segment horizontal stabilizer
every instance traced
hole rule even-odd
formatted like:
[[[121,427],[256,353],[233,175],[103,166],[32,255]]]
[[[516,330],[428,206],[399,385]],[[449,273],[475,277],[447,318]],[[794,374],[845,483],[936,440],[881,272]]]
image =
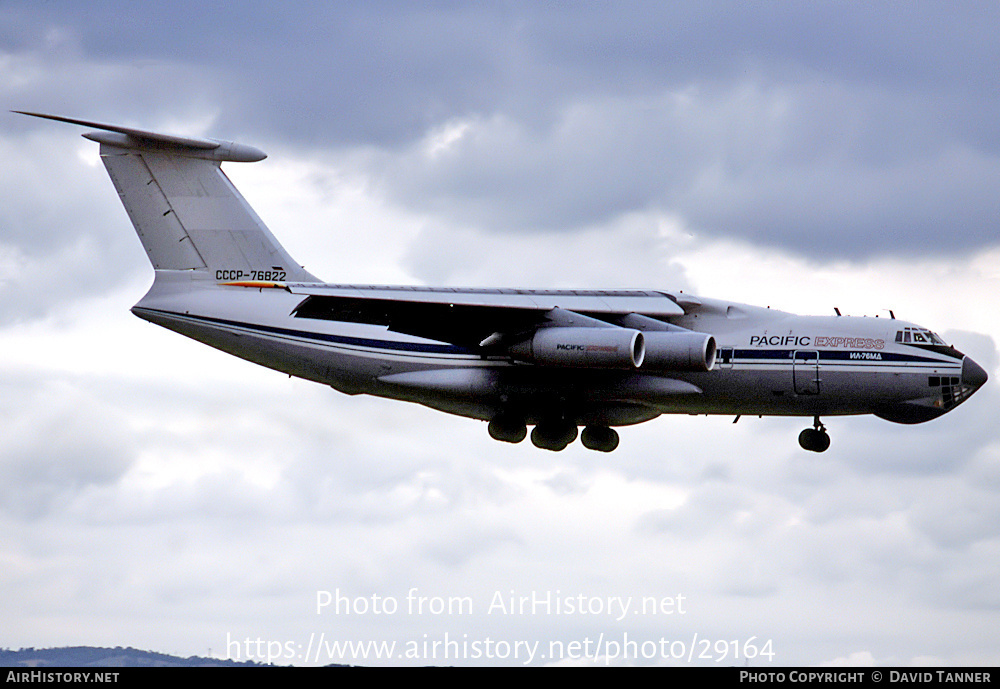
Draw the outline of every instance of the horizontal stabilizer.
[[[187,151],[190,156],[220,161],[245,162],[256,162],[265,159],[267,154],[252,146],[204,138],[185,137],[137,129],[116,125],[76,119],[53,115],[22,111],[11,111],[15,113],[98,129],[102,131],[84,134],[85,138],[104,144],[125,149],[171,149],[177,151]]]

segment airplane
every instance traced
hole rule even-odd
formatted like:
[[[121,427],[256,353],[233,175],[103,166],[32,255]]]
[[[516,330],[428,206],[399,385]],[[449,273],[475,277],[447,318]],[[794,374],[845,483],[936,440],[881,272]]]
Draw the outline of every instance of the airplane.
[[[290,257],[221,169],[222,162],[257,162],[267,157],[259,148],[227,141],[173,135],[40,113],[12,112],[91,128],[82,136],[100,144],[100,156],[155,271],[151,288],[131,310],[138,317],[254,363],[329,386],[348,395],[364,394],[417,403],[451,414],[487,421],[491,438],[517,444],[529,435],[537,448],[560,452],[579,437],[584,448],[610,453],[620,445],[616,428],[649,421],[663,414],[811,416],[814,422],[798,435],[801,448],[818,453],[829,449],[831,439],[820,417],[870,414],[901,424],[923,423],[953,410],[988,381],[985,369],[926,328],[891,317],[806,316],[672,291],[637,289],[523,289],[325,284]]]

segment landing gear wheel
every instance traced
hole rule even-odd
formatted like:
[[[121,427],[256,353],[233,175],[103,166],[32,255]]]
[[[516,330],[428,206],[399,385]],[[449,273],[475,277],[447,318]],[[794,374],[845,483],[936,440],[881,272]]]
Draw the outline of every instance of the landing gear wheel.
[[[831,440],[823,424],[819,421],[819,417],[815,417],[814,424],[814,428],[804,429],[799,436],[799,444],[803,449],[819,453],[827,450],[830,446]]]
[[[527,435],[527,430],[523,419],[511,417],[502,414],[493,418],[489,423],[488,429],[490,436],[496,440],[512,443],[520,443]]]
[[[575,425],[562,422],[537,424],[531,433],[531,441],[536,447],[553,451],[561,451],[576,439],[579,430]]]
[[[605,426],[587,426],[583,431],[581,435],[581,442],[587,449],[604,452],[611,452],[616,449],[619,443],[619,434],[614,430]]]

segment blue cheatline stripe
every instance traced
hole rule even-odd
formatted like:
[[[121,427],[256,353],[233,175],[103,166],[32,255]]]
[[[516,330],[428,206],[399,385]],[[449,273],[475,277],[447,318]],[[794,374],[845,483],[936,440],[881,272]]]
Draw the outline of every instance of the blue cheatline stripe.
[[[867,363],[887,362],[900,363],[927,363],[940,365],[957,364],[958,360],[946,360],[892,352],[874,352],[870,350],[850,350],[842,351],[818,350],[779,350],[735,349],[732,362],[737,363],[759,360],[778,360],[791,361],[795,352],[806,353],[818,352],[820,362],[827,361],[845,361]],[[816,358],[806,359],[801,357],[795,362],[808,364]],[[878,354],[881,359],[868,359],[864,357],[869,354]]]
[[[199,316],[145,308],[134,308],[133,311],[153,313],[181,320],[190,320],[229,327],[233,327],[275,335],[333,343],[389,350],[439,354],[453,354],[476,355],[476,352],[467,348],[445,344],[440,345],[353,337],[284,328],[204,316]]]

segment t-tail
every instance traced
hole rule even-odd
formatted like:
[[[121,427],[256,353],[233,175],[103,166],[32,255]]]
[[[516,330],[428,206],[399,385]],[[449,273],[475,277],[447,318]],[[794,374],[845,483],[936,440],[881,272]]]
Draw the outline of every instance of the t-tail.
[[[100,155],[159,280],[165,271],[183,271],[203,284],[234,282],[314,282],[318,280],[290,257],[221,169],[221,162],[257,162],[267,157],[260,149],[245,145],[211,139],[184,137],[44,114],[15,111],[24,114],[98,129],[82,136],[100,143]]]

